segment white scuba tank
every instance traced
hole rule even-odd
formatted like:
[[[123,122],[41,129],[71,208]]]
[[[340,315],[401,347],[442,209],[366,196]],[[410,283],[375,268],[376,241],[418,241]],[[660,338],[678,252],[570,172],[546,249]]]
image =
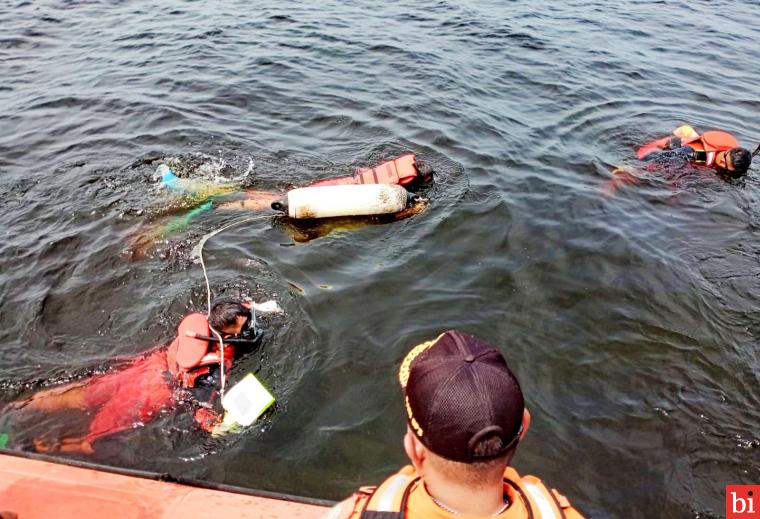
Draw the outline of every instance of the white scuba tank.
[[[395,213],[405,209],[410,200],[414,200],[416,196],[411,194],[403,187],[399,185],[383,184],[359,184],[351,185],[315,186],[295,189],[288,191],[285,199],[272,203],[272,209],[287,212],[290,217],[296,219],[306,219],[336,217],[376,215]]]

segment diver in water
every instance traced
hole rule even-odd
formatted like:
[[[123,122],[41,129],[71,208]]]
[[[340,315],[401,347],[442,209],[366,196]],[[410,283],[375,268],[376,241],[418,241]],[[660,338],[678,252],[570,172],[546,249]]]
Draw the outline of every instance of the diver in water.
[[[728,132],[715,130],[705,132],[700,135],[692,126],[684,125],[674,130],[673,134],[650,142],[638,148],[636,155],[638,159],[647,162],[645,167],[647,171],[679,169],[686,165],[709,168],[724,176],[731,178],[739,178],[747,173],[754,156],[760,153],[760,146],[752,153],[739,146],[737,139]],[[618,168],[605,189],[613,194],[619,184],[635,184],[641,181],[626,168]]]
[[[187,227],[191,221],[204,212],[211,210],[233,211],[240,210],[259,212],[271,209],[272,204],[283,197],[284,191],[248,190],[231,192],[229,185],[200,184],[191,181],[185,182],[174,175],[168,167],[161,165],[159,169],[159,176],[166,187],[175,193],[187,196],[200,205],[183,215],[152,225],[137,236],[131,237],[129,250],[134,257],[142,257],[155,242]],[[396,184],[411,190],[429,182],[434,172],[431,166],[417,159],[415,153],[406,153],[373,167],[361,168],[350,175],[325,179],[310,183],[306,187],[360,184]],[[395,215],[393,219],[405,218],[417,213],[423,208],[424,204],[418,204]]]
[[[326,179],[313,182],[307,185],[307,187],[360,184],[395,184],[410,188],[429,181],[433,173],[432,168],[427,164],[418,160],[414,153],[408,153],[371,168],[361,168],[351,175]],[[236,196],[240,200],[226,201],[219,204],[219,209],[247,209],[257,211],[269,209],[273,202],[283,197],[283,193],[275,191],[247,190]],[[236,197],[233,195],[226,198]]]
[[[750,167],[753,155],[746,149],[739,147],[737,139],[729,133],[722,131],[710,131],[700,134],[691,126],[685,125],[676,129],[672,135],[648,143],[637,150],[637,158],[648,162],[669,164],[674,162],[678,162],[709,167],[727,173],[734,178],[744,175]],[[760,145],[755,153],[760,150]]]
[[[4,410],[28,410],[50,412],[69,410],[81,410],[92,414],[86,435],[52,439],[34,438],[34,449],[39,452],[78,452],[88,454],[93,452],[93,442],[100,438],[146,423],[157,417],[160,411],[189,400],[196,404],[195,420],[201,428],[209,432],[221,421],[221,416],[214,411],[222,363],[226,372],[230,370],[237,349],[256,347],[262,336],[256,328],[255,313],[250,302],[230,299],[214,301],[209,317],[199,313],[188,314],[180,323],[175,339],[167,346],[162,346],[136,358],[124,369],[38,392],[27,399],[10,403]],[[221,335],[224,345],[222,356],[219,340],[213,330]]]

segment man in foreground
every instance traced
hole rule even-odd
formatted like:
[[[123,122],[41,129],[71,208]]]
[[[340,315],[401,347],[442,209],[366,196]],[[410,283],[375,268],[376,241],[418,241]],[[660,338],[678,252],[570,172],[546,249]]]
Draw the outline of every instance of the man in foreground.
[[[403,468],[377,487],[363,488],[328,512],[324,519],[434,518],[449,519],[456,517],[545,518],[583,518],[563,496],[532,476],[522,477],[509,465],[530,423],[530,415],[525,407],[520,386],[498,350],[476,338],[458,331],[447,331],[434,340],[423,343],[412,349],[401,364],[399,378],[403,392],[408,426],[404,441],[405,451],[412,464]]]

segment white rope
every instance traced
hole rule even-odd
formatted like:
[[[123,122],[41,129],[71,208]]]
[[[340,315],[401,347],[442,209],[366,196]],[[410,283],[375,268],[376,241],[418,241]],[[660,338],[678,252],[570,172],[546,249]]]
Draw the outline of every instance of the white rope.
[[[207,294],[207,319],[210,319],[211,307],[211,292],[210,285],[206,268],[203,258],[203,248],[205,244],[209,239],[226,230],[237,225],[247,222],[269,218],[273,215],[261,215],[242,218],[231,222],[204,236],[196,247],[193,248],[191,255],[197,256],[202,268],[206,286]],[[221,398],[224,398],[226,376],[225,371],[224,343],[220,333],[212,327],[209,322],[209,330],[216,336],[220,343],[221,392]]]

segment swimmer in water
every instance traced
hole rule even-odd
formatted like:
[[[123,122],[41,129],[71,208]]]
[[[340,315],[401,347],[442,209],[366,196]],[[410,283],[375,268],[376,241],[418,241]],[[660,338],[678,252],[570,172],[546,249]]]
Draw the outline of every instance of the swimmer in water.
[[[157,417],[162,410],[168,409],[185,400],[188,392],[197,406],[194,418],[200,427],[210,433],[221,420],[221,416],[213,410],[217,394],[220,366],[224,363],[225,371],[229,371],[236,353],[255,347],[261,338],[256,329],[251,302],[234,299],[221,299],[213,303],[209,318],[199,313],[189,314],[179,323],[177,336],[171,343],[134,358],[126,368],[38,392],[27,399],[10,403],[3,411],[26,410],[49,412],[72,410],[86,411],[92,415],[86,434],[82,436],[58,438],[39,437],[34,439],[34,449],[38,452],[75,452],[89,454],[94,452],[93,443],[99,439],[146,423]],[[211,328],[218,331],[225,342],[224,355],[222,360],[218,340],[213,338]]]
[[[652,141],[640,147],[636,153],[638,159],[647,162],[645,169],[649,171],[680,169],[687,165],[708,168],[730,178],[738,178],[747,173],[754,156],[760,153],[760,146],[752,153],[739,146],[737,139],[728,132],[713,130],[700,134],[691,126],[685,125],[675,129],[672,135]],[[617,168],[605,189],[609,194],[613,194],[619,185],[640,183],[640,179],[626,168]]]
[[[282,198],[286,194],[282,191],[252,190],[246,190],[234,193],[225,193],[207,200],[187,213],[173,218],[167,222],[159,222],[131,239],[128,248],[133,258],[140,258],[146,255],[146,251],[157,241],[183,230],[199,215],[210,210],[232,211],[241,210],[259,212],[270,210],[272,203]],[[430,181],[434,170],[427,164],[417,159],[414,153],[408,153],[371,168],[361,168],[351,175],[325,179],[308,184],[308,186],[320,186],[358,184],[397,184],[409,188],[417,187]],[[406,218],[419,212],[424,208],[424,204],[417,204],[395,215],[390,220]],[[314,236],[313,231],[294,232],[294,241],[305,241],[304,236]],[[378,218],[380,222],[387,222],[390,218]],[[167,178],[165,173],[162,178]]]

